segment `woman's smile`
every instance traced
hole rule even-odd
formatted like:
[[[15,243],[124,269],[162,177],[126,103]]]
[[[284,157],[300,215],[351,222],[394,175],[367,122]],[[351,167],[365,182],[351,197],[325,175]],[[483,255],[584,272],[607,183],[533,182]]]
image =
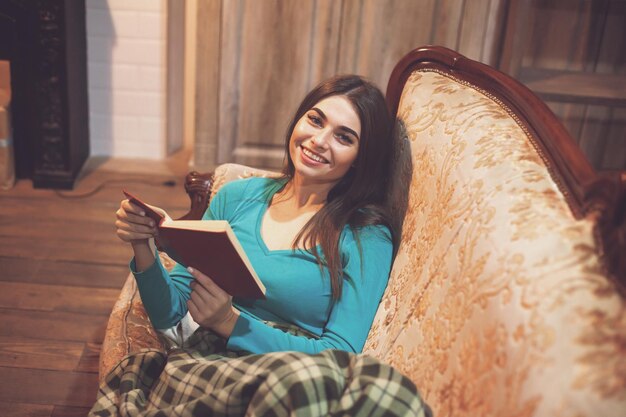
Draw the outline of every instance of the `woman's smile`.
[[[329,162],[326,158],[317,153],[316,153],[303,145],[300,145],[301,152],[304,157],[303,158],[303,162],[307,163],[311,162],[319,164],[328,164]]]

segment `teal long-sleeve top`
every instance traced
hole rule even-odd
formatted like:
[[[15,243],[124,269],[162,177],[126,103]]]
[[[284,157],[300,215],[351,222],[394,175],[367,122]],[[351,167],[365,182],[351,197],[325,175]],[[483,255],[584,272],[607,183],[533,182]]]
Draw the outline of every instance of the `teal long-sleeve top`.
[[[320,268],[314,256],[305,250],[269,250],[261,236],[261,222],[273,196],[283,185],[281,181],[263,178],[251,178],[230,182],[222,187],[212,199],[203,219],[228,220],[257,274],[266,287],[266,299],[254,300],[235,298],[232,303],[241,313],[227,342],[228,349],[253,353],[294,350],[309,353],[316,353],[326,349],[337,349],[353,352],[361,352],[388,281],[392,255],[392,245],[388,229],[383,226],[369,226],[358,229],[361,251],[351,228],[345,227],[340,237],[340,253],[343,266],[344,281],[341,298],[333,303],[328,270]],[[186,315],[192,277],[183,266],[177,265],[168,273],[161,264],[157,255],[154,265],[141,272],[136,271],[134,258],[130,264],[149,318],[156,329],[168,329],[175,325]],[[317,337],[296,336],[266,324],[265,321],[297,326]],[[219,260],[219,254],[206,254],[214,257]]]

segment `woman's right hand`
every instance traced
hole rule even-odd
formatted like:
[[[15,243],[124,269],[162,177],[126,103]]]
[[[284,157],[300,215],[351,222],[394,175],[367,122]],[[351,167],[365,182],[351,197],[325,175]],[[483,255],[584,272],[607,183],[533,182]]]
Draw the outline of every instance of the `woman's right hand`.
[[[120,207],[116,212],[116,234],[121,240],[132,244],[147,244],[149,238],[157,236],[157,229],[154,220],[147,217],[141,208],[134,205],[126,199],[121,201]]]

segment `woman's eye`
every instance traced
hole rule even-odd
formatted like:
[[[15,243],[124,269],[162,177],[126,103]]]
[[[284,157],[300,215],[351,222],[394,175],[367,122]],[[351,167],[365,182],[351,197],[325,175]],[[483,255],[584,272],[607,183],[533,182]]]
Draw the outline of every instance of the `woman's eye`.
[[[348,145],[353,143],[353,142],[352,138],[348,135],[342,134],[338,133],[340,134],[336,134],[337,139],[342,143],[343,143]]]
[[[322,119],[317,116],[313,115],[309,115],[308,117],[311,122],[312,123],[317,126],[322,126]]]

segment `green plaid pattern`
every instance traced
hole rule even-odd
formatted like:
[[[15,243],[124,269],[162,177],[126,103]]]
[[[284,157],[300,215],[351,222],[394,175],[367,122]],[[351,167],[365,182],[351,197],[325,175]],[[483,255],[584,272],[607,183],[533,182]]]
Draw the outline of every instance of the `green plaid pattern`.
[[[151,349],[145,350],[126,356],[107,377],[100,387],[97,400],[89,416],[126,416],[130,417],[167,416],[352,416],[432,416],[431,411],[421,399],[413,383],[395,369],[371,357],[332,349],[313,355],[297,352],[278,352],[256,355],[227,351],[223,340],[207,331],[199,331],[192,336],[183,348],[175,348],[166,353]]]

